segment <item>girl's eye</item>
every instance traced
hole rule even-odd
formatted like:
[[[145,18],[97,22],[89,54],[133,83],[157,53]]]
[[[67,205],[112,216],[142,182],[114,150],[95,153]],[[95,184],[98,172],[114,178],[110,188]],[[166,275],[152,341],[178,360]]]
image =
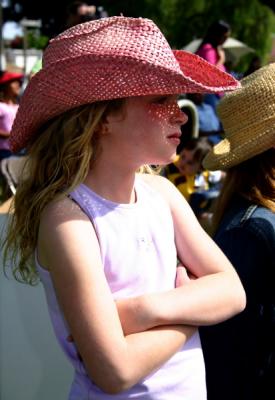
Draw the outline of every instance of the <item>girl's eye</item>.
[[[170,101],[171,101],[169,96],[161,96],[161,97],[154,99],[154,103],[157,104],[165,104],[169,102]]]

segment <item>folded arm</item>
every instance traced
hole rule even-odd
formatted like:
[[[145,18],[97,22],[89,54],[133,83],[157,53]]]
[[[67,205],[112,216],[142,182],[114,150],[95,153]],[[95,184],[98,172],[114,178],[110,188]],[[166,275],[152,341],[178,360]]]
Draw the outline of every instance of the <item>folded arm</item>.
[[[86,215],[68,198],[49,205],[42,215],[38,243],[38,255],[41,265],[50,271],[58,299],[69,327],[71,334],[91,379],[103,390],[109,393],[116,393],[129,388],[157,369],[179,350],[186,341],[194,332],[196,328],[181,326],[162,326],[143,332],[127,335],[123,331],[115,303],[105,278],[98,241],[92,225]]]
[[[147,329],[153,326],[165,324],[210,325],[218,323],[229,318],[243,310],[246,302],[244,289],[235,270],[227,258],[201,227],[186,201],[176,188],[165,178],[153,176],[148,176],[144,178],[162,194],[170,206],[174,223],[176,245],[179,259],[191,274],[198,278],[186,284],[166,292],[149,294],[117,303],[119,312],[123,325],[127,327],[128,331],[135,331],[140,327]]]

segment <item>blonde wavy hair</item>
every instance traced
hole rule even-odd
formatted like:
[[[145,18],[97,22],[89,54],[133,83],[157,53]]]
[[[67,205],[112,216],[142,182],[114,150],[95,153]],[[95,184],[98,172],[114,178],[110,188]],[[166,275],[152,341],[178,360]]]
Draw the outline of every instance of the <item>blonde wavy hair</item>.
[[[5,271],[11,268],[13,275],[18,281],[34,285],[39,281],[34,262],[34,254],[37,243],[38,232],[41,214],[47,204],[54,199],[67,196],[74,188],[84,181],[91,166],[95,162],[100,150],[98,141],[101,126],[109,113],[121,112],[123,118],[123,108],[127,99],[119,99],[80,106],[61,115],[48,122],[37,134],[35,139],[28,148],[28,155],[24,168],[26,177],[17,188],[13,203],[13,212],[1,247],[3,250]],[[151,172],[151,167],[144,166],[137,172]]]

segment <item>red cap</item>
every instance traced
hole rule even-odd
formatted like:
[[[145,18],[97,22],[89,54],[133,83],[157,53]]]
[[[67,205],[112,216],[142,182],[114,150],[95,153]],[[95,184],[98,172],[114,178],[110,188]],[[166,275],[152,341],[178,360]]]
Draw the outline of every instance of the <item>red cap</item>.
[[[18,80],[22,79],[24,75],[20,73],[11,72],[5,71],[0,77],[0,85],[2,85],[9,82],[16,80]]]

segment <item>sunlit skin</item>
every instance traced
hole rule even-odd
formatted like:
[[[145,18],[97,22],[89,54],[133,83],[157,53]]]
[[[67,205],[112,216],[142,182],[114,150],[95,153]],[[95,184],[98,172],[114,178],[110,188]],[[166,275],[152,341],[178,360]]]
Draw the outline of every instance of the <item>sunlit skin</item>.
[[[103,151],[107,151],[110,147],[114,154],[114,146],[118,146],[120,156],[128,157],[127,164],[130,159],[134,170],[145,164],[165,164],[171,162],[176,153],[176,149],[180,141],[181,131],[179,127],[187,121],[187,117],[180,109],[177,103],[177,96],[145,96],[141,97],[134,97],[127,100],[125,112],[121,115],[112,115],[108,117],[107,129],[108,133],[102,141]]]
[[[181,131],[180,126],[187,121],[187,117],[180,109],[177,103],[177,96],[149,96],[135,97],[127,99],[125,107],[122,111],[108,116],[106,122],[102,127],[100,141],[101,152],[95,164],[91,169],[87,176],[86,183],[95,191],[102,196],[110,200],[116,190],[116,183],[118,187],[115,197],[116,201],[124,203],[135,201],[135,195],[133,191],[135,173],[139,167],[146,164],[155,165],[161,165],[169,163],[175,158],[177,146],[180,142]],[[120,179],[123,179],[125,187],[128,187],[128,195],[124,196],[126,192],[121,193],[120,186]],[[104,174],[106,180],[112,182],[112,188],[106,186],[100,177]],[[112,168],[108,167],[112,164]]]
[[[69,197],[51,202],[45,207],[40,222],[37,250],[39,263],[50,272],[56,292],[66,320],[70,328],[68,341],[73,339],[90,378],[103,390],[113,394],[130,388],[160,367],[176,353],[196,331],[196,327],[204,324],[217,323],[242,310],[245,303],[244,293],[233,267],[201,227],[181,193],[166,178],[148,174],[135,174],[140,165],[168,163],[174,158],[181,134],[180,127],[187,119],[177,106],[177,96],[147,96],[128,99],[122,111],[109,115],[99,128],[99,154],[89,171],[84,183],[98,195],[115,203],[137,203],[135,188],[136,180],[142,180],[171,213],[176,252],[186,270],[198,279],[189,280],[186,271],[182,267],[176,279],[176,256],[171,265],[175,272],[176,288],[170,288],[166,291],[144,294],[138,297],[120,299],[115,303],[104,272],[104,264],[97,234],[88,216]],[[126,252],[128,243],[123,243]]]

